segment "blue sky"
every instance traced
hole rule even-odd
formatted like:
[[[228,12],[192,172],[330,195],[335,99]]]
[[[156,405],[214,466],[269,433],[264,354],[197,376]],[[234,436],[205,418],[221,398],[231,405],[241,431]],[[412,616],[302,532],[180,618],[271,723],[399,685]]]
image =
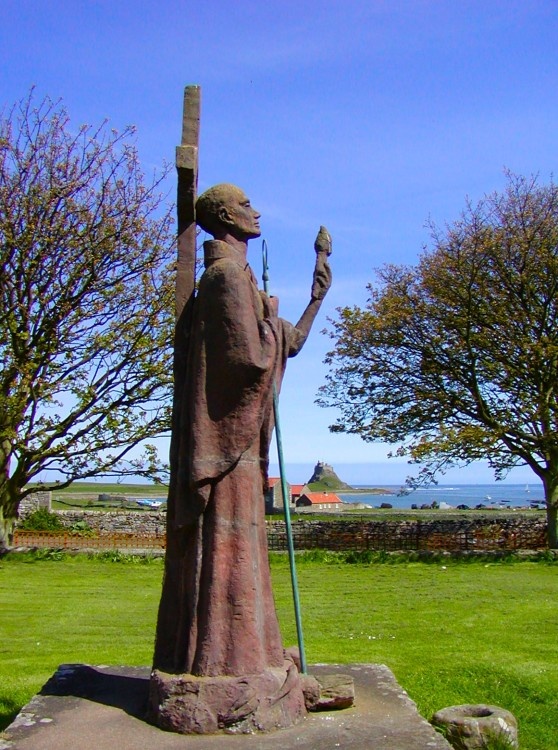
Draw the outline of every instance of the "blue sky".
[[[387,447],[327,432],[336,415],[313,404],[317,389],[323,383],[328,339],[318,333],[338,306],[366,302],[366,283],[374,279],[374,268],[386,263],[414,263],[429,238],[425,223],[429,217],[441,225],[458,217],[467,195],[473,200],[504,185],[503,167],[549,180],[556,156],[558,44],[558,4],[554,2],[473,0],[421,1],[294,0],[173,2],[4,0],[0,7],[1,107],[9,105],[35,85],[39,96],[62,97],[75,126],[109,119],[114,128],[137,125],[140,156],[147,172],[172,159],[180,134],[183,86],[193,82],[202,86],[200,190],[226,180],[243,186],[262,215],[263,235],[269,244],[272,291],[280,297],[282,316],[295,321],[307,302],[314,256],[313,241],[320,224],[326,224],[334,239],[334,283],[312,336],[298,358],[290,362],[281,399],[282,428],[290,481],[304,481],[318,458],[335,465],[349,482],[398,483],[409,473],[406,464],[385,463]],[[451,481],[489,481],[492,474],[481,466],[447,477]],[[257,276],[261,275],[260,242],[252,242],[249,255]],[[512,475],[516,481],[533,481],[528,471]]]

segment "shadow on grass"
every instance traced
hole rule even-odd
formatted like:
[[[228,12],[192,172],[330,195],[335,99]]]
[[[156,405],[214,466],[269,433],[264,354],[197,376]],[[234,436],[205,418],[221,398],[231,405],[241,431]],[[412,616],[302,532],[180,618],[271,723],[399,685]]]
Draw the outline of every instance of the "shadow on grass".
[[[17,704],[4,696],[0,695],[0,705],[2,706],[0,709],[0,732],[6,729],[12,722],[22,707],[20,704]]]

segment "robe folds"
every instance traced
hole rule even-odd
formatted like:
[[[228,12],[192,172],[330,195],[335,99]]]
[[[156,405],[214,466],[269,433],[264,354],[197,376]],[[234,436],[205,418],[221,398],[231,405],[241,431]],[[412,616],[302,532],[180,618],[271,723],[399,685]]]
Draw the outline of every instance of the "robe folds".
[[[154,667],[168,672],[204,676],[257,674],[269,667],[282,667],[284,655],[272,594],[267,548],[263,495],[267,474],[268,452],[273,423],[273,383],[278,391],[295,328],[285,321],[267,314],[253,274],[243,255],[227,243],[216,240],[204,243],[205,269],[195,301],[183,382],[175,382],[175,388],[181,388],[181,412],[174,417],[178,427],[171,446],[171,478],[167,516],[167,548],[163,586],[156,637]]]

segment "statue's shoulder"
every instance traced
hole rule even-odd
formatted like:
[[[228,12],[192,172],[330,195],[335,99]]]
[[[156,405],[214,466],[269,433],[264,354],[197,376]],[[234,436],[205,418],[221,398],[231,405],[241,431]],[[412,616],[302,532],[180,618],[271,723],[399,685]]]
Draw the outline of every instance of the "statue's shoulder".
[[[234,259],[226,258],[221,258],[212,262],[205,270],[201,280],[208,284],[219,283],[219,280],[236,278],[241,279],[245,274],[244,269]]]
[[[216,282],[220,279],[226,278],[233,279],[240,281],[249,281],[251,277],[247,270],[246,264],[239,263],[237,259],[224,257],[212,261],[206,268],[202,278],[206,278],[207,282]]]
[[[210,288],[213,293],[218,293],[219,289],[236,289],[240,287],[249,286],[254,282],[253,276],[246,262],[246,258],[239,255],[230,245],[222,241],[212,240],[204,243],[204,261],[206,268],[200,283],[200,290]]]

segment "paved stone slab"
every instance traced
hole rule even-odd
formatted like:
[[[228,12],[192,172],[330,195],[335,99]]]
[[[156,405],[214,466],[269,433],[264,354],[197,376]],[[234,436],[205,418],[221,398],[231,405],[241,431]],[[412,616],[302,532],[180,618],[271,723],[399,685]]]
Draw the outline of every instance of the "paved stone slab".
[[[136,750],[141,747],[156,750],[280,750],[295,748],[303,750],[451,750],[450,746],[418,713],[415,705],[397,683],[392,673],[386,666],[369,664],[331,665],[312,665],[308,671],[317,676],[331,674],[349,674],[355,679],[356,704],[350,709],[310,714],[300,725],[267,734],[237,735],[186,736],[168,733],[146,723],[143,718],[147,700],[149,669],[124,667],[93,667],[85,665],[63,665],[34,699],[21,710],[16,719],[1,736],[0,750]]]

